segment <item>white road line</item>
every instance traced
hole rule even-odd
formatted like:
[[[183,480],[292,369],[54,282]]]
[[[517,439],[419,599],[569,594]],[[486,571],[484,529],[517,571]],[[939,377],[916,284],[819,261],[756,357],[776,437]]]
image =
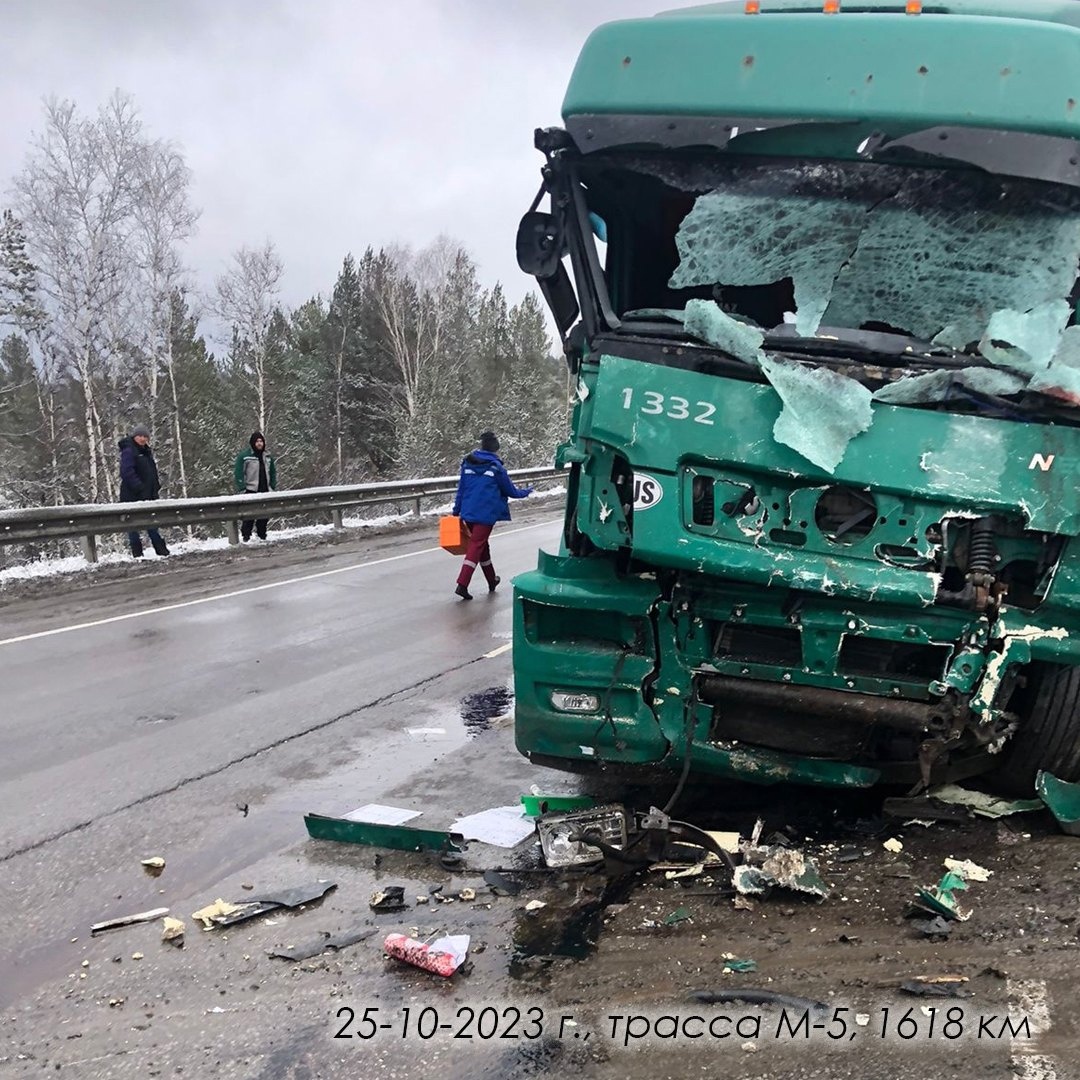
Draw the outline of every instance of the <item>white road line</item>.
[[[0,640],[0,647],[33,640],[181,609],[337,575],[401,560],[442,551],[441,547],[432,547],[357,564],[318,572],[302,576],[195,599],[127,613],[96,620],[8,638]],[[551,525],[550,520],[499,532],[497,536],[505,536]]]
[[[1045,982],[1037,980],[1008,981],[1007,990],[1011,1003],[1010,1014],[1015,1025],[1027,1018],[1031,1039],[1013,1040],[1010,1057],[1014,1072],[1020,1080],[1058,1080],[1058,1072],[1053,1059],[1036,1051],[1039,1037],[1050,1030],[1052,1024],[1048,992]]]
[[[483,654],[482,658],[487,659],[496,657],[508,651],[512,648],[512,643],[507,643],[487,653]]]

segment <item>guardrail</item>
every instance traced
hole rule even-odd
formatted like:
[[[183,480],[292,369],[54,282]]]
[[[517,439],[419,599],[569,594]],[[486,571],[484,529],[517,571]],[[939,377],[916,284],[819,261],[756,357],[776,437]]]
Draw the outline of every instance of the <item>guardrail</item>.
[[[141,530],[152,527],[186,526],[212,522],[227,522],[229,544],[239,544],[239,520],[330,510],[334,528],[344,528],[343,510],[358,506],[413,500],[418,517],[422,499],[455,493],[459,477],[455,476],[189,499],[175,499],[105,504],[81,504],[0,511],[0,544],[25,543],[50,539],[81,538],[85,558],[92,563],[97,561],[96,535]],[[564,470],[550,468],[510,470],[510,475],[517,484],[557,478]]]

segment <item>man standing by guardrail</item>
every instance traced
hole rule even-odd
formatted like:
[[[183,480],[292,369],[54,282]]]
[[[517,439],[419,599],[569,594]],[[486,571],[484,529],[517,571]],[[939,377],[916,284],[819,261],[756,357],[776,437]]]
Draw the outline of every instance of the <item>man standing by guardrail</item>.
[[[144,425],[136,425],[129,436],[119,441],[120,457],[120,502],[157,500],[160,490],[160,482],[154,455],[149,444],[150,432]],[[148,528],[147,534],[156,553],[160,556],[169,556],[168,549],[157,528]],[[127,533],[133,557],[140,558],[143,554],[143,547],[140,535],[137,531]]]
[[[276,490],[276,463],[272,455],[266,452],[266,440],[261,432],[255,431],[250,437],[249,442],[250,450],[242,451],[236,458],[234,469],[234,477],[237,493],[266,492]],[[267,533],[268,519],[247,519],[242,521],[241,534],[243,541],[249,541],[254,527],[259,538],[265,540]]]

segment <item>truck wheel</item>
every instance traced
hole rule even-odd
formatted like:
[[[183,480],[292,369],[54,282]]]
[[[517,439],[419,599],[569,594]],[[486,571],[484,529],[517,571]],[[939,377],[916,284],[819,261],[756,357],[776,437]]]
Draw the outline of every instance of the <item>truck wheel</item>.
[[[1042,768],[1067,781],[1080,780],[1080,667],[1035,662],[1029,668],[1027,685],[1015,700],[1020,719],[1019,728],[1006,745],[1001,763],[991,776],[994,786],[1011,795],[1030,798],[1035,796],[1035,776]]]

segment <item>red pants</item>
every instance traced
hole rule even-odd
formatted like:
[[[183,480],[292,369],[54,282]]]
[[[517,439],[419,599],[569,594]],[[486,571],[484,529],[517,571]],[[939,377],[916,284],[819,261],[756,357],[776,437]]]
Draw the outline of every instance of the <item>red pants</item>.
[[[493,524],[478,524],[466,522],[469,532],[469,545],[457,581],[458,585],[467,587],[477,566],[481,567],[489,587],[494,587],[496,576],[492,564],[489,543],[489,538],[494,526]]]

